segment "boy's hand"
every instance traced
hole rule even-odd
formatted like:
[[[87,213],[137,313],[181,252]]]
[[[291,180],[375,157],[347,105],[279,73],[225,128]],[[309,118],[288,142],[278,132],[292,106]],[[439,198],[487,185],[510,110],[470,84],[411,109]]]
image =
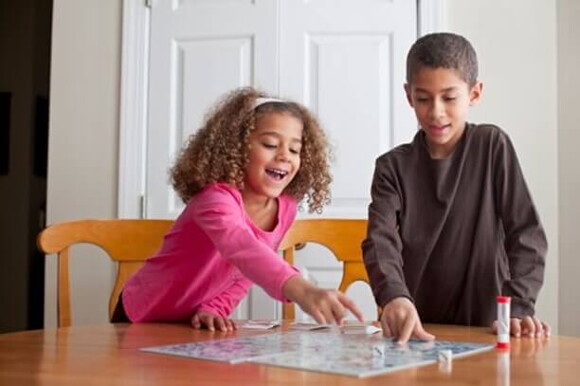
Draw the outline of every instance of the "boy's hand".
[[[215,331],[217,329],[220,331],[232,331],[237,329],[235,322],[227,318],[221,317],[206,311],[199,311],[194,314],[191,320],[191,325],[196,329],[200,329],[204,327],[211,331]]]
[[[551,334],[551,329],[548,323],[541,321],[535,317],[527,316],[521,319],[519,318],[510,318],[510,334],[518,339],[521,336],[526,336],[532,338],[548,338]],[[497,334],[498,323],[496,319],[493,324],[493,332]]]
[[[314,318],[317,323],[334,323],[341,325],[346,314],[346,310],[351,311],[359,321],[363,322],[363,315],[354,302],[339,291],[322,289],[315,286],[311,283],[304,279],[300,275],[296,275],[289,278],[283,285],[283,292],[285,297],[299,305],[302,310]]]
[[[422,326],[421,322],[414,304],[407,297],[398,297],[386,304],[383,310],[380,320],[384,336],[396,338],[398,344],[404,344],[412,337],[427,341],[434,340],[435,336],[425,331]]]

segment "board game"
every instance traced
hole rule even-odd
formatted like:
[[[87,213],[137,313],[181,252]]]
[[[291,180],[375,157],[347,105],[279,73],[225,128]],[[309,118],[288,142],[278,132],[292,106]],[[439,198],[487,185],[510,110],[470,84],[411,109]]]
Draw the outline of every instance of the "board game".
[[[221,361],[233,364],[248,362],[305,370],[359,377],[366,377],[418,366],[436,363],[440,350],[451,350],[454,358],[477,353],[492,349],[493,345],[476,343],[441,341],[426,342],[413,340],[403,346],[399,346],[391,339],[386,339],[380,334],[369,335],[365,334],[357,335],[342,334],[332,330],[323,332],[306,331],[271,332],[263,334],[193,343],[188,343],[142,348],[145,352],[173,355],[205,360]]]

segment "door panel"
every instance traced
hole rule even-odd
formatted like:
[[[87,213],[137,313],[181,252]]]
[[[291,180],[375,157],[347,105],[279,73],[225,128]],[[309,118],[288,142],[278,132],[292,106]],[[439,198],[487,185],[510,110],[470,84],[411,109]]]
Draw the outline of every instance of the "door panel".
[[[157,1],[151,11],[149,98],[149,112],[146,165],[146,213],[149,218],[175,218],[183,206],[168,183],[168,170],[185,139],[198,128],[206,111],[218,97],[227,91],[244,85],[256,85],[269,90],[275,90],[277,83],[276,57],[272,54],[277,46],[276,23],[277,4],[269,0],[231,1]]]
[[[251,84],[253,68],[252,64],[253,40],[249,37],[200,39],[191,41],[174,41],[172,53],[175,58],[170,95],[169,132],[168,154],[170,157],[176,154],[187,139],[199,126],[202,121],[206,108],[212,105],[216,99],[222,95],[224,91],[243,85]],[[156,206],[150,200],[152,217],[164,216],[168,212],[171,217],[176,217],[183,208],[183,204],[170,186],[157,186],[164,189],[160,194],[160,200],[169,199],[167,208],[161,207],[163,211],[159,213],[155,212]],[[222,63],[220,72],[212,71],[217,63]],[[154,147],[154,142],[149,144]]]
[[[375,158],[382,153],[400,143],[410,141],[414,132],[415,122],[411,109],[406,106],[403,88],[405,73],[404,63],[407,49],[415,39],[417,26],[416,2],[404,0],[333,1],[327,0],[281,2],[280,21],[280,94],[302,101],[317,114],[335,146],[336,160],[333,169],[332,203],[324,212],[324,216],[364,218],[366,213]]]

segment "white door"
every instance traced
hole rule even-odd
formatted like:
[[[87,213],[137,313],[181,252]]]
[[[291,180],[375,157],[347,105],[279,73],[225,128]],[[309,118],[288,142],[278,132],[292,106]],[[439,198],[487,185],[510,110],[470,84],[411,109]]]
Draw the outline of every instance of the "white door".
[[[318,115],[335,148],[334,180],[332,188],[333,203],[322,215],[328,217],[365,218],[375,157],[399,143],[409,141],[414,133],[415,121],[405,101],[403,90],[405,53],[417,35],[417,19],[416,2],[407,0],[329,0],[291,1],[269,0],[183,0],[179,2],[160,0],[155,2],[151,12],[149,95],[149,114],[146,163],[146,213],[149,218],[175,218],[183,206],[168,184],[168,169],[183,142],[201,123],[203,114],[219,95],[238,86],[254,85],[272,93],[302,102]],[[336,288],[340,279],[341,267],[328,252],[309,245],[297,257],[297,262],[313,280],[323,287]],[[280,314],[279,307],[258,288],[253,288],[249,301],[242,302],[235,317],[272,318]],[[376,310],[368,285],[354,287],[349,293],[362,307],[367,318],[374,318]]]
[[[401,0],[318,0],[314,1],[282,1],[280,16],[280,94],[300,101],[316,113],[329,135],[335,150],[335,161],[333,168],[332,203],[323,213],[324,217],[366,218],[375,158],[395,145],[411,140],[416,126],[412,112],[407,105],[403,89],[406,52],[417,36],[417,14],[415,1]],[[309,279],[324,288],[337,288],[341,278],[342,268],[329,251],[317,245],[309,244],[296,254],[296,264]],[[369,285],[355,282],[346,293],[357,302],[368,320],[376,319],[376,308]],[[305,317],[298,311],[297,318]],[[300,217],[309,217],[304,212]]]
[[[396,144],[409,141],[416,127],[412,112],[407,105],[403,90],[406,52],[417,36],[416,2],[405,0],[318,0],[314,1],[282,1],[280,15],[280,94],[299,100],[316,113],[329,134],[335,146],[336,160],[333,170],[332,204],[325,212],[324,216],[366,218],[370,187],[375,158]]]
[[[219,96],[227,90],[246,85],[258,85],[268,90],[277,90],[277,67],[276,2],[269,0],[183,0],[179,1],[159,0],[154,3],[151,13],[149,90],[149,110],[146,165],[146,186],[147,218],[176,218],[183,205],[168,183],[168,170],[176,154],[186,139],[200,124],[205,112]]]

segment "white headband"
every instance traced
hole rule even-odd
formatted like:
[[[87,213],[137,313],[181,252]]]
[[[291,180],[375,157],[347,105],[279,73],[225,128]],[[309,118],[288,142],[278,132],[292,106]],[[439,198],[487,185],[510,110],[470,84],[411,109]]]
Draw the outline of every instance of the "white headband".
[[[274,98],[269,98],[259,97],[254,101],[254,105],[253,108],[255,109],[260,106],[267,103],[286,103],[283,100]]]

